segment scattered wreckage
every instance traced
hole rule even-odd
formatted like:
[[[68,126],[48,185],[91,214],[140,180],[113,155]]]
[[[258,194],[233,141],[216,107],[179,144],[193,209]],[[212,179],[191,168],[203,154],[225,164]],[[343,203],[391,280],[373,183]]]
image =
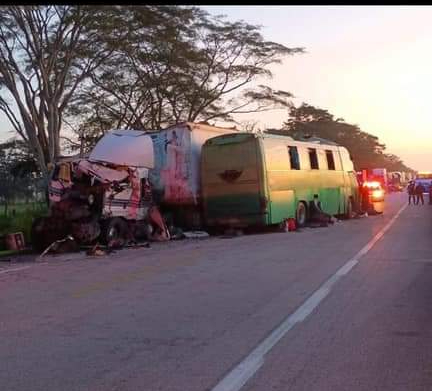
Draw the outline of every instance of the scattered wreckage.
[[[87,158],[66,159],[57,163],[53,170],[49,186],[50,216],[36,219],[32,227],[32,240],[36,249],[41,251],[54,242],[70,235],[81,245],[90,244],[99,239],[110,247],[119,247],[142,236],[150,240],[162,241],[170,239],[170,234],[158,208],[153,201],[151,185],[149,181],[149,171],[154,165],[153,144],[151,138],[143,132],[131,130],[112,131],[101,139]]]

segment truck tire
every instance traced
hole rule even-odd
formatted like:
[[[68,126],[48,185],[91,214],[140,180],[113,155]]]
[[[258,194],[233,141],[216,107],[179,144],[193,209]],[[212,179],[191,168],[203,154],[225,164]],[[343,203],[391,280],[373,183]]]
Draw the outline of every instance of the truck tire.
[[[105,244],[116,243],[121,243],[125,244],[127,242],[129,235],[129,230],[128,223],[123,219],[119,217],[115,217],[110,219],[105,222],[104,227],[102,234],[102,239]]]
[[[71,222],[71,233],[74,238],[78,243],[83,244],[90,244],[94,242],[100,235],[101,231],[100,225],[97,219],[84,218],[77,221]]]
[[[299,202],[297,206],[296,213],[296,224],[298,228],[302,228],[306,225],[307,219],[307,211],[306,206],[303,202]]]
[[[39,217],[34,220],[31,227],[31,242],[32,248],[38,252],[41,252],[46,249],[49,245],[58,240],[64,239],[70,232],[70,228],[68,223],[62,220],[52,217]]]

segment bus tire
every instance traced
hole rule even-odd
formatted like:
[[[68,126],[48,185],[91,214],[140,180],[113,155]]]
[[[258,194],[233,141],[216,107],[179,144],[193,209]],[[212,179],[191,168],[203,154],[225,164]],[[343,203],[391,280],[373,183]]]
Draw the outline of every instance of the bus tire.
[[[347,207],[345,215],[346,220],[347,219],[352,219],[354,217],[353,206],[353,202],[351,196],[347,201]]]
[[[298,228],[301,228],[305,226],[307,221],[307,213],[306,206],[303,202],[299,202],[297,206],[296,213],[296,224]]]

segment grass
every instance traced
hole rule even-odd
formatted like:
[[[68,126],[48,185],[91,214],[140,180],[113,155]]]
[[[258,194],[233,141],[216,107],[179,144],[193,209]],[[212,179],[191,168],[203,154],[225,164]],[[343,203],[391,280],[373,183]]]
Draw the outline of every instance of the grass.
[[[31,239],[31,226],[34,219],[47,214],[48,208],[45,203],[38,203],[35,202],[31,203],[18,203],[13,205],[9,205],[7,214],[4,213],[4,206],[0,205],[0,236],[2,236],[10,233],[21,232],[24,234],[26,244],[30,243]],[[5,250],[5,244],[0,242],[0,251]]]

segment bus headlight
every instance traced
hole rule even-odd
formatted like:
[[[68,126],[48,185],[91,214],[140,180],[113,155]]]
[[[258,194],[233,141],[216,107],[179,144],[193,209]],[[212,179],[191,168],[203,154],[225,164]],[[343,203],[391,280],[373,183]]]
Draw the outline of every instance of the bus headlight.
[[[93,205],[93,204],[95,200],[95,196],[92,194],[91,193],[88,197],[88,203],[89,205]]]

